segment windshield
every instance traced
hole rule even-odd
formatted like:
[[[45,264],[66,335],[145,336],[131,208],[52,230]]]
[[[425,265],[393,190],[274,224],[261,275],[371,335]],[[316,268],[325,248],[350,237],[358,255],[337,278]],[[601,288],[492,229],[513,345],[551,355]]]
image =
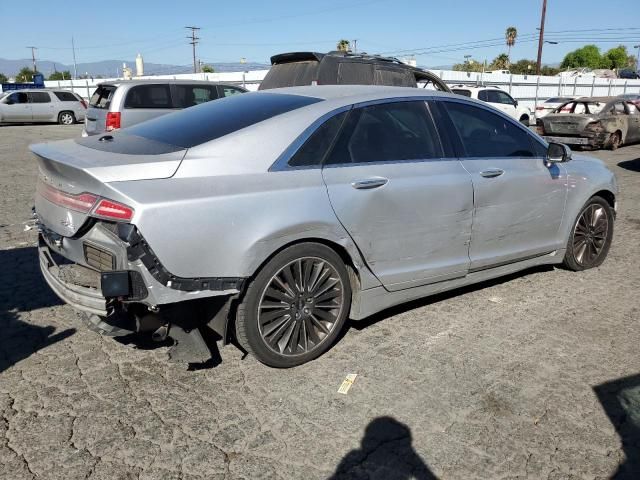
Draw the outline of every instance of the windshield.
[[[452,89],[452,92],[456,94],[462,95],[467,97],[471,97],[471,93],[470,90],[462,89]]]
[[[111,96],[116,89],[116,87],[111,85],[99,85],[91,97],[90,102],[90,106],[94,108],[99,108],[101,109],[108,108]]]
[[[205,103],[138,124],[123,130],[124,133],[141,137],[151,140],[184,148],[189,148],[221,137],[241,129],[284,113],[322,101],[318,98],[296,95],[268,93],[247,93]]]

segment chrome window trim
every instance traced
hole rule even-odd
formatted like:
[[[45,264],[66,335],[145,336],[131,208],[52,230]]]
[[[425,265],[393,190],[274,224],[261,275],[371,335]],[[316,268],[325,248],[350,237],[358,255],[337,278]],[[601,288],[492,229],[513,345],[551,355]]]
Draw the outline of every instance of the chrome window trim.
[[[331,111],[321,116],[317,119],[308,127],[290,144],[271,166],[268,171],[273,172],[303,170],[342,167],[362,165],[369,165],[393,163],[420,162],[438,160],[458,160],[454,158],[444,157],[444,150],[438,127],[435,122],[429,108],[428,101],[438,97],[429,94],[421,94],[416,96],[404,97],[391,97],[366,101],[344,106]],[[391,103],[410,102],[412,101],[424,102],[428,113],[435,128],[438,142],[443,157],[430,159],[392,160],[377,162],[363,162],[346,164],[326,165],[292,166],[287,164],[291,159],[304,144],[323,123],[334,116],[347,111],[374,105]]]
[[[466,101],[461,99],[450,97],[445,98],[436,98],[435,100],[445,103],[447,102],[451,102],[474,106],[478,108],[484,109],[491,113],[496,114],[507,120],[512,124],[525,131],[529,136],[532,141],[537,141],[545,150],[548,149],[548,143],[542,139],[539,135],[510,116],[496,108],[490,106],[480,100],[472,101]],[[544,158],[535,155],[530,157],[461,157],[460,160],[482,159],[491,158]]]

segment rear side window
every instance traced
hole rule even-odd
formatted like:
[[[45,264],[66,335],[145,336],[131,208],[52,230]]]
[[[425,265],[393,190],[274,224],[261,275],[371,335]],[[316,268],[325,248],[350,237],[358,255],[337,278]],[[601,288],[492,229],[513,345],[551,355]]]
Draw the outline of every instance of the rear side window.
[[[309,137],[303,145],[290,160],[288,164],[293,167],[314,166],[320,166],[327,152],[334,140],[348,112],[342,112],[330,118],[317,128],[315,132]]]
[[[532,140],[526,131],[499,115],[478,107],[455,102],[444,102],[447,110],[464,147],[467,157],[483,157],[487,158],[504,157],[535,157]]]
[[[77,97],[71,92],[54,92],[55,96],[61,101],[72,101],[76,102],[79,101]]]
[[[204,103],[218,98],[216,86],[214,85],[192,85],[174,84],[174,96],[173,103],[175,108],[186,108]]]
[[[400,86],[415,87],[416,83],[415,78],[412,73],[406,70],[401,70],[378,67],[375,72],[375,85]]]
[[[273,65],[259,86],[259,90],[285,87],[310,85],[317,79],[318,61],[303,61],[301,62],[295,62]]]
[[[112,96],[116,89],[116,87],[111,85],[99,85],[91,97],[90,102],[90,106],[94,108],[104,109],[109,107],[110,100]]]
[[[375,65],[371,64],[348,62],[341,62],[338,66],[338,71],[337,84],[342,85],[373,85],[375,77]]]
[[[253,94],[237,95],[219,100],[202,104],[132,126],[123,130],[126,134],[134,135],[172,145],[188,148],[216,139],[241,129],[284,113],[322,101],[318,98],[295,95],[267,93],[251,93]]]
[[[49,103],[51,102],[51,98],[48,92],[30,92],[29,95],[32,103]]]
[[[420,101],[414,102],[401,102],[375,105],[354,110],[350,114],[332,151],[327,163],[332,164],[366,163],[375,162],[429,159],[443,157],[435,129],[428,114],[425,103]]]
[[[132,87],[127,93],[124,107],[131,109],[172,109],[170,88],[168,84],[153,84],[151,85],[140,85]]]

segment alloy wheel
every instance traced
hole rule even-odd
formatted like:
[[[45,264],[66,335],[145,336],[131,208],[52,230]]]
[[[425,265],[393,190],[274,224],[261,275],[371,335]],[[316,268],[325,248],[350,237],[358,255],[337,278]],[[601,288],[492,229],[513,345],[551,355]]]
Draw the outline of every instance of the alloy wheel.
[[[318,348],[329,336],[336,326],[345,304],[345,288],[335,267],[325,260],[317,257],[303,257],[290,262],[272,276],[262,294],[258,307],[259,332],[266,346],[277,354],[288,356],[302,355]]]
[[[74,121],[73,116],[69,113],[64,113],[62,114],[61,115],[61,123],[65,125],[69,125],[73,124]]]
[[[575,226],[573,238],[573,250],[576,262],[581,266],[585,266],[593,264],[601,254],[603,250],[607,240],[609,225],[608,213],[602,206],[592,202],[581,214]]]

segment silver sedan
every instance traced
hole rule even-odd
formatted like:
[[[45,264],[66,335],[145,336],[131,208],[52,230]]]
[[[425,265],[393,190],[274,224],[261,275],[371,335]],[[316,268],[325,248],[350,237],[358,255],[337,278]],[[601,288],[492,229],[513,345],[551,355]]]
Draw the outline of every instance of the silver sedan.
[[[617,189],[614,176],[599,160],[574,154],[562,144],[549,144],[511,118],[484,103],[456,95],[410,88],[359,86],[307,86],[250,93],[200,105],[110,134],[31,146],[40,169],[35,206],[41,232],[40,263],[46,281],[61,298],[86,314],[90,327],[114,335],[137,331],[161,340],[168,335],[196,348],[203,344],[200,331],[207,325],[272,367],[290,367],[314,359],[330,347],[349,318],[355,321],[400,303],[544,264],[561,264],[574,271],[600,266],[608,253],[613,234]]]

